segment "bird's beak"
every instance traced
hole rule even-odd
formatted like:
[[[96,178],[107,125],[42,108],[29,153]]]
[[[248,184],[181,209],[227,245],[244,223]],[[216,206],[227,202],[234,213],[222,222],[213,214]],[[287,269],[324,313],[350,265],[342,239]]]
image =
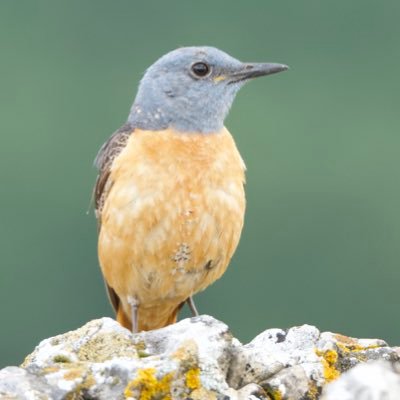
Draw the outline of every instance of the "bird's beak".
[[[251,79],[262,76],[273,74],[280,72],[285,71],[289,68],[287,65],[275,63],[245,63],[241,68],[234,71],[229,75],[230,81],[229,83],[234,83],[243,81]]]

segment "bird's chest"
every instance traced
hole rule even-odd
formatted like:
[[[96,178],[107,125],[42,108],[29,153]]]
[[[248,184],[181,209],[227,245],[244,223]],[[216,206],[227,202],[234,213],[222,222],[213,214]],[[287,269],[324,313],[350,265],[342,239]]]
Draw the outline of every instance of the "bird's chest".
[[[209,135],[184,135],[165,131],[161,133],[140,132],[129,141],[126,148],[114,163],[111,177],[112,185],[103,208],[100,238],[105,248],[116,257],[128,259],[132,265],[141,265],[141,272],[146,271],[147,280],[155,279],[153,275],[161,270],[174,276],[175,283],[179,282],[179,277],[184,272],[194,273],[200,269],[211,269],[216,265],[226,265],[238,242],[243,223],[245,204],[243,185],[244,181],[244,164],[229,133],[225,130],[221,133]]]

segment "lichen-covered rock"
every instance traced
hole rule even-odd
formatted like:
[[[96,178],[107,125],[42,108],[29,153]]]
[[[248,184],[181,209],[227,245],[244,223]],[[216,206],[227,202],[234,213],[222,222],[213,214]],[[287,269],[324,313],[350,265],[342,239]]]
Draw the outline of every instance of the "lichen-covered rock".
[[[57,364],[64,364],[83,362],[87,361],[94,362],[101,362],[112,359],[121,357],[130,358],[138,358],[137,348],[132,343],[132,334],[127,330],[122,327],[113,320],[108,318],[91,321],[80,328],[76,330],[44,340],[38,345],[33,353],[26,357],[22,367],[33,367],[42,369]]]
[[[46,380],[35,374],[31,374],[22,368],[14,367],[8,367],[0,370],[0,399],[5,400],[13,400],[30,399],[34,400],[45,399],[54,399],[61,398],[62,393],[55,388],[45,382]]]
[[[400,364],[380,360],[360,364],[345,373],[338,379],[325,387],[323,393],[321,400],[400,400]]]
[[[275,329],[266,330],[245,346],[233,337],[226,325],[207,315],[181,321],[162,329],[133,335],[114,321],[108,318],[92,321],[77,330],[42,341],[26,359],[20,368],[10,367],[0,371],[0,399],[63,399],[72,400],[76,399],[193,400],[251,400],[264,399],[275,400],[318,399],[324,385],[337,379],[341,373],[364,361],[379,359],[395,361],[399,358],[396,350],[389,347],[381,340],[359,340],[327,332],[321,334],[317,328],[305,325],[287,330]]]
[[[251,382],[257,382],[272,398],[283,399],[317,399],[324,385],[336,379],[340,374],[362,361],[379,359],[392,360],[398,360],[398,354],[383,341],[374,339],[355,339],[329,332],[321,333],[314,326],[305,325],[284,331],[280,329],[272,329],[264,331],[248,344],[241,347],[239,351],[235,353],[228,384],[233,387],[240,387]]]
[[[231,350],[236,344],[226,325],[209,317],[188,319],[158,331],[144,332],[134,335],[111,319],[105,318],[90,322],[80,329],[42,341],[32,354],[27,357],[22,366],[29,372],[43,376],[46,383],[58,389],[62,396],[79,397],[79,395],[99,399],[121,399],[128,398],[145,400],[171,398],[213,399],[216,393],[224,394],[230,390],[225,380],[226,372],[230,364]]]

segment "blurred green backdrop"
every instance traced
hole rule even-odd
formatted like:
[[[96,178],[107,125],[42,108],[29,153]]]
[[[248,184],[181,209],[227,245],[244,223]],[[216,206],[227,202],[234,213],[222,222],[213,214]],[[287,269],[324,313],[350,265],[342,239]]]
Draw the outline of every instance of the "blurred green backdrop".
[[[291,71],[248,84],[239,95],[227,121],[247,165],[247,218],[240,246],[225,277],[196,298],[200,310],[228,323],[236,336],[245,342],[267,327],[286,327],[304,323],[358,337],[379,337],[400,345],[399,294],[400,272],[399,68],[400,6],[399,0],[273,1],[248,0],[243,2],[204,0],[200,2],[179,1],[31,0],[2,0],[0,4],[1,76],[0,117],[0,231],[1,255],[0,278],[0,365],[18,364],[40,339],[79,327],[90,319],[113,315],[104,291],[96,254],[96,226],[93,213],[87,214],[95,172],[91,163],[102,142],[124,122],[145,68],[165,52],[182,45],[215,45],[243,60],[283,62],[291,65]]]

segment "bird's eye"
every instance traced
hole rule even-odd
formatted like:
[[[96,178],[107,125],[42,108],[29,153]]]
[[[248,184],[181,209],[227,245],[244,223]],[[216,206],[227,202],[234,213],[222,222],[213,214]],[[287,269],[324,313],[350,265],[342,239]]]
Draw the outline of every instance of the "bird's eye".
[[[198,62],[194,64],[193,64],[191,68],[191,69],[193,73],[196,77],[203,77],[207,76],[210,72],[210,70],[211,70],[209,65],[203,62]]]

